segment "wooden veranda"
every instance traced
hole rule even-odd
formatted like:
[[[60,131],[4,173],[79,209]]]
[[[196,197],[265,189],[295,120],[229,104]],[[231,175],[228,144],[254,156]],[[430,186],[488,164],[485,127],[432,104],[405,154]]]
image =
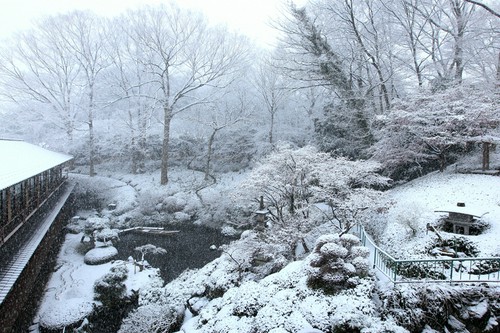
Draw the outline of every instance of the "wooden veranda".
[[[22,141],[8,140],[0,140],[0,158],[2,162],[0,166],[0,247],[13,236],[18,229],[50,198],[54,195],[66,180],[63,170],[72,157],[67,155],[56,153]]]

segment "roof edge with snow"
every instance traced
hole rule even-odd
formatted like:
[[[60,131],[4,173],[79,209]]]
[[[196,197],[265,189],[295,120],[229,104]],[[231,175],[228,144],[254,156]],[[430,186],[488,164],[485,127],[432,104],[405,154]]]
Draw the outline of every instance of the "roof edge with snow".
[[[0,139],[0,190],[4,189],[19,183],[36,175],[44,172],[69,161],[73,159],[72,156],[52,151],[24,141],[8,139]]]

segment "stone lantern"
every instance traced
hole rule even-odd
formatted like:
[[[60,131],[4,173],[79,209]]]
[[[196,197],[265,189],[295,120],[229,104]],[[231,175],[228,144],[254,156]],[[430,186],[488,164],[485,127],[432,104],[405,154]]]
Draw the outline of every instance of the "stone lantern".
[[[259,230],[263,230],[265,227],[265,223],[267,219],[267,214],[269,213],[268,209],[265,208],[263,200],[263,196],[260,196],[260,200],[259,209],[256,211],[255,212],[256,216],[255,214],[257,225],[256,229],[257,228]]]

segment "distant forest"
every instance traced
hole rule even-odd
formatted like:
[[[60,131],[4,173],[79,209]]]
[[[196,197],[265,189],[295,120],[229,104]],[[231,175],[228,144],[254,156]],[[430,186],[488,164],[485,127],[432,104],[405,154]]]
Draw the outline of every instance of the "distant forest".
[[[0,49],[0,93],[3,103],[0,115],[2,136],[21,139],[74,155],[78,164],[93,176],[99,163],[115,163],[134,173],[143,173],[148,167],[161,168],[161,184],[168,184],[170,167],[190,168],[204,172],[207,178],[214,172],[238,171],[249,167],[274,149],[279,142],[286,142],[298,148],[313,144],[321,151],[352,160],[375,159],[381,163],[385,174],[395,179],[411,179],[427,171],[445,167],[462,154],[475,148],[487,137],[498,138],[500,82],[500,4],[465,0],[313,0],[304,8],[288,3],[271,24],[281,32],[275,49],[259,49],[245,37],[220,26],[212,26],[201,13],[184,10],[174,3],[137,9],[111,19],[80,11],[43,18],[30,30],[18,32],[11,40],[3,42]]]

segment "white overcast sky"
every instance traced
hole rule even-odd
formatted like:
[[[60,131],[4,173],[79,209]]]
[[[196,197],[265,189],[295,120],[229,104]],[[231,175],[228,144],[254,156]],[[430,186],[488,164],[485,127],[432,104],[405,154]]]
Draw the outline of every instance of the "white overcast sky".
[[[146,4],[157,4],[168,0],[0,0],[0,39],[9,37],[13,32],[28,28],[33,20],[43,16],[66,12],[77,9],[88,9],[98,14],[108,16],[114,16],[129,8],[134,8]],[[193,8],[204,12],[211,21],[221,23],[226,23],[232,28],[237,30],[255,40],[262,46],[272,43],[275,37],[275,32],[269,26],[269,19],[278,15],[282,0],[176,0],[181,7]],[[307,0],[294,0],[298,4],[303,4]]]

